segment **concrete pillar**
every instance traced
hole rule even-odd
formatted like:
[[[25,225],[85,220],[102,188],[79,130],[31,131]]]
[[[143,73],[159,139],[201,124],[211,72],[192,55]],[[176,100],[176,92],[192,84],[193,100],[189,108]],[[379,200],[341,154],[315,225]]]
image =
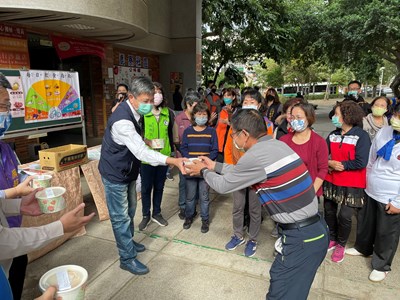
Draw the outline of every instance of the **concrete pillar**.
[[[192,88],[196,89],[201,83],[201,26],[202,22],[201,5],[202,0],[188,0],[184,1],[178,0],[171,0],[170,15],[171,24],[170,35],[172,49],[171,54],[160,55],[160,80],[169,99],[169,106],[173,108],[172,99],[173,90],[175,83],[171,82],[171,72],[177,72],[182,73],[183,77],[182,92],[183,97],[188,88]]]

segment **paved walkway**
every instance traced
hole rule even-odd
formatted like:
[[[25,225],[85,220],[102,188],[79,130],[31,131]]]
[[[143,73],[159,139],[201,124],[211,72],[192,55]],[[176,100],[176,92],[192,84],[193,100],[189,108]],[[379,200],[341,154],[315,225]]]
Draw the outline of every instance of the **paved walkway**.
[[[267,216],[261,226],[257,254],[252,258],[247,258],[243,255],[244,245],[233,251],[226,251],[224,247],[232,233],[232,203],[230,195],[219,195],[213,192],[210,196],[211,202],[211,218],[210,231],[204,235],[200,231],[201,221],[198,217],[189,230],[182,230],[182,221],[178,218],[177,197],[178,177],[175,170],[175,181],[167,181],[162,206],[162,213],[169,223],[168,227],[161,227],[154,223],[150,224],[145,232],[135,232],[135,240],[144,243],[148,249],[137,257],[149,266],[150,272],[143,276],[135,276],[119,268],[118,256],[110,221],[99,222],[96,217],[86,228],[88,233],[84,236],[72,239],[43,257],[28,265],[25,288],[23,299],[30,300],[39,294],[37,286],[40,278],[46,271],[57,266],[67,264],[77,264],[87,269],[89,274],[89,282],[86,292],[86,299],[133,299],[137,300],[168,299],[174,300],[199,299],[265,299],[269,278],[269,269],[273,261],[273,247],[275,240],[269,234],[273,226],[272,222]],[[329,253],[321,266],[314,281],[310,294],[309,299],[399,299],[400,289],[399,285],[400,273],[400,250],[393,264],[393,270],[383,283],[373,283],[368,280],[370,270],[370,258],[354,257],[346,256],[344,261],[339,264],[331,263]],[[320,122],[316,127],[328,132],[331,125],[325,118],[332,105],[328,103],[319,107],[317,111]],[[87,213],[96,210],[85,180],[82,179],[83,190]],[[139,202],[135,219],[135,225],[141,221],[141,203]],[[354,243],[354,229],[348,247]]]

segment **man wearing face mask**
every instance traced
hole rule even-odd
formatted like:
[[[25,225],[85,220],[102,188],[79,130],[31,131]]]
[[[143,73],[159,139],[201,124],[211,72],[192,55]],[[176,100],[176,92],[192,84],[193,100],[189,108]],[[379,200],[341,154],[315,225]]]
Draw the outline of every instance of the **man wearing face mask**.
[[[318,204],[312,181],[306,167],[298,155],[284,143],[266,136],[266,130],[262,115],[255,110],[240,110],[232,119],[232,133],[235,144],[246,152],[240,159],[236,165],[231,165],[214,162],[206,157],[200,157],[201,161],[187,167],[189,175],[202,175],[204,179],[216,192],[224,194],[239,190],[251,186],[258,196],[259,201],[268,211],[272,219],[278,223],[279,232],[282,237],[276,244],[278,254],[270,269],[270,284],[267,299],[307,299],[308,294],[315,275],[319,266],[325,258],[329,242],[327,226],[323,219],[318,214]]]
[[[149,149],[142,139],[142,127],[139,123],[140,117],[152,111],[154,95],[154,86],[152,81],[145,77],[139,77],[132,80],[131,89],[128,93],[128,99],[120,104],[118,109],[110,116],[104,136],[101,149],[101,155],[99,163],[99,169],[104,186],[107,204],[120,258],[120,268],[137,275],[142,275],[148,273],[149,269],[136,258],[137,253],[145,250],[145,246],[133,241],[134,229],[133,219],[135,214],[137,201],[136,196],[136,180],[138,176],[140,167],[140,161],[144,161],[153,166],[170,164],[179,167],[184,173],[182,159],[169,157],[156,151]]]
[[[116,108],[117,108],[119,104],[127,99],[128,86],[125,84],[118,84],[117,89],[117,96],[114,100],[112,104],[111,112],[114,112]]]
[[[348,91],[343,102],[346,101],[353,101],[357,103],[363,110],[365,116],[372,112],[371,109],[371,105],[367,102],[364,99],[361,95],[361,82],[357,80],[354,80],[348,83]],[[329,118],[332,119],[332,117],[335,113],[334,109],[332,109],[332,110],[329,114]],[[362,127],[362,124],[359,124],[359,127]]]

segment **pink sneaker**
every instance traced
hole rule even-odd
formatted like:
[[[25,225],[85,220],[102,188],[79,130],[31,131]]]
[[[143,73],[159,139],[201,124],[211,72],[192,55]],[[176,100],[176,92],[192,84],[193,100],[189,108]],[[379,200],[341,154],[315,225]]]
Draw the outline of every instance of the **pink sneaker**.
[[[332,240],[329,242],[328,251],[335,249],[336,245],[337,247],[337,242]]]
[[[333,262],[338,263],[342,262],[344,260],[345,248],[339,244],[337,244],[335,248],[335,249],[332,254],[331,259]]]

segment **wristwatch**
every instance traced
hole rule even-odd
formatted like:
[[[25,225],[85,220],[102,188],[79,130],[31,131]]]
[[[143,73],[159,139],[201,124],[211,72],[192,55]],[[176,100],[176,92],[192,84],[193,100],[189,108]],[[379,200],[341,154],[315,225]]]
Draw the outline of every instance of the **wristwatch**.
[[[200,172],[201,177],[205,178],[204,177],[204,171],[209,170],[207,169],[209,168],[205,167],[201,169]]]

